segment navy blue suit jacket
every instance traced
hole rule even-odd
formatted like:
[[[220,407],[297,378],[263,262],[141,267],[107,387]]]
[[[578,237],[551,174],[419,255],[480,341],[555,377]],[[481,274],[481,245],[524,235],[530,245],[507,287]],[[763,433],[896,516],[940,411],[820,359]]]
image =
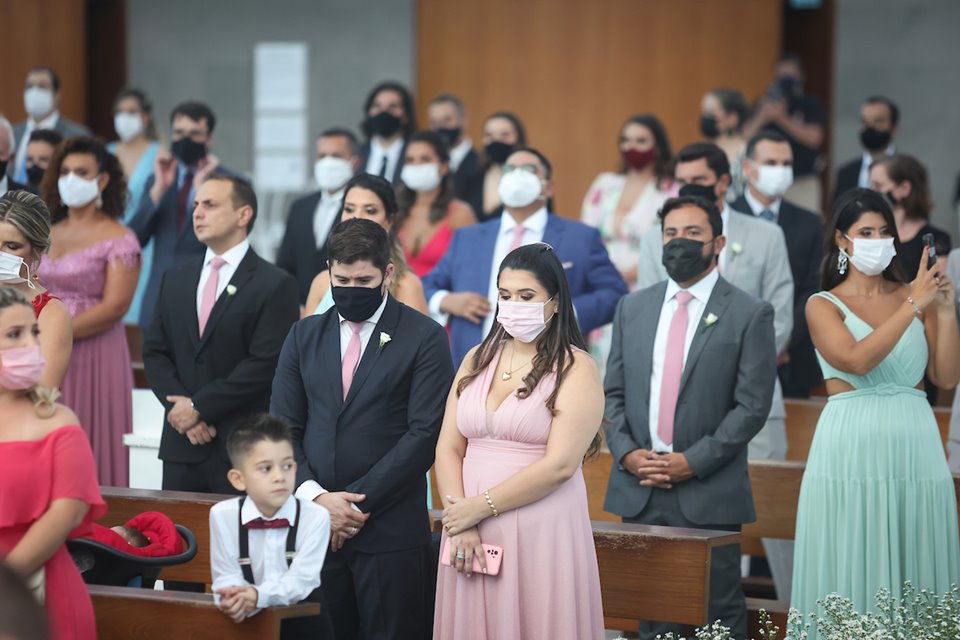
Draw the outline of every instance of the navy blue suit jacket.
[[[585,333],[611,322],[618,302],[628,291],[627,285],[611,262],[597,229],[550,213],[542,240],[553,247],[563,266],[581,330]],[[422,281],[427,301],[438,291],[462,292],[469,291],[487,295],[491,278],[497,277],[491,270],[500,222],[499,218],[458,230],[454,235],[446,253],[436,266]],[[468,351],[483,340],[482,326],[463,318],[451,316],[449,326],[454,365],[458,366]]]

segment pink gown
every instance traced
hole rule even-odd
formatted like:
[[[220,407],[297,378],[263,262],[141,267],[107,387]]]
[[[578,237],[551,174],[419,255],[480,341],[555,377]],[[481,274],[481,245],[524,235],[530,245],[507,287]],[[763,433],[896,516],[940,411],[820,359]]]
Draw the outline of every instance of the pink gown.
[[[439,565],[433,640],[565,640],[591,640],[605,637],[598,567],[582,470],[578,470],[569,480],[540,501],[485,519],[479,526],[481,541],[504,548],[499,576],[459,575],[454,568]],[[463,484],[466,497],[478,496],[544,456],[553,417],[544,404],[555,386],[555,375],[545,376],[527,399],[521,400],[511,393],[494,413],[486,410],[486,400],[497,365],[496,360],[463,391],[457,410],[458,429],[468,441],[463,467]],[[440,548],[447,542],[445,533]]]
[[[52,501],[62,498],[76,498],[91,506],[82,523],[69,537],[86,534],[90,523],[106,514],[106,506],[100,495],[90,446],[83,431],[78,426],[64,426],[53,431],[43,439],[32,441],[0,442],[0,458],[4,461],[0,469],[0,557],[6,556],[16,545],[34,522],[43,516]],[[45,607],[55,640],[96,640],[96,631],[93,607],[86,587],[65,546],[61,546],[44,565],[45,591]]]
[[[70,361],[61,385],[62,402],[74,411],[91,441],[101,485],[126,487],[128,483],[128,455],[122,440],[124,434],[130,431],[132,424],[132,395],[133,383],[131,359],[122,320],[118,320],[112,327],[98,334],[74,340]],[[61,299],[73,317],[102,301],[108,266],[117,261],[129,268],[140,261],[140,247],[135,235],[127,233],[55,259],[45,256],[38,271],[41,282]]]

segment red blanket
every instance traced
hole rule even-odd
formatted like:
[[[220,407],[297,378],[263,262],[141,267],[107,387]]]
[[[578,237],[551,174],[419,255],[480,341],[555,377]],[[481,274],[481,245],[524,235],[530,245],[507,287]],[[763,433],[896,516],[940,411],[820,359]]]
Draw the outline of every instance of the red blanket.
[[[92,531],[84,537],[96,540],[128,554],[143,557],[156,557],[177,555],[183,552],[183,543],[171,519],[163,513],[155,512],[143,512],[124,524],[139,531],[150,541],[147,546],[138,548],[131,545],[118,533],[107,527],[96,524],[92,524]]]

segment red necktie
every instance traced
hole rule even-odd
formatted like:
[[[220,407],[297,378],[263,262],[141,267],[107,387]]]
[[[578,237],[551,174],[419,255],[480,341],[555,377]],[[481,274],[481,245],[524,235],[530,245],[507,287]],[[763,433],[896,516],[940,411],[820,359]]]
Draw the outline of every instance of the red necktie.
[[[177,232],[180,233],[188,217],[188,209],[189,205],[188,200],[192,188],[194,176],[192,171],[187,170],[184,176],[183,182],[177,194]]]
[[[244,527],[251,530],[260,529],[288,528],[290,524],[288,520],[284,518],[280,518],[268,520],[258,517],[245,524]]]
[[[659,405],[657,433],[663,444],[672,445],[673,441],[675,415],[683,369],[683,359],[689,315],[687,305],[693,297],[687,290],[676,293],[677,307],[670,322],[662,374]]]
[[[362,322],[347,322],[352,331],[352,335],[348,344],[342,363],[342,379],[343,397],[346,398],[359,362],[361,351],[361,347],[360,332],[364,325]]]

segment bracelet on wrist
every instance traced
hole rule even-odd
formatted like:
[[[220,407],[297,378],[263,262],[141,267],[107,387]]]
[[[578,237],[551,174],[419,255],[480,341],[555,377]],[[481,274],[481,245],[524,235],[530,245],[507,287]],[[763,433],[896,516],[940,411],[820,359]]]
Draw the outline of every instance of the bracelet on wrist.
[[[913,308],[915,313],[918,317],[922,317],[922,310],[915,302],[911,296],[907,296],[906,300]]]
[[[487,504],[491,511],[494,517],[499,517],[499,512],[492,500],[489,494],[489,491],[484,491],[483,495]]]

